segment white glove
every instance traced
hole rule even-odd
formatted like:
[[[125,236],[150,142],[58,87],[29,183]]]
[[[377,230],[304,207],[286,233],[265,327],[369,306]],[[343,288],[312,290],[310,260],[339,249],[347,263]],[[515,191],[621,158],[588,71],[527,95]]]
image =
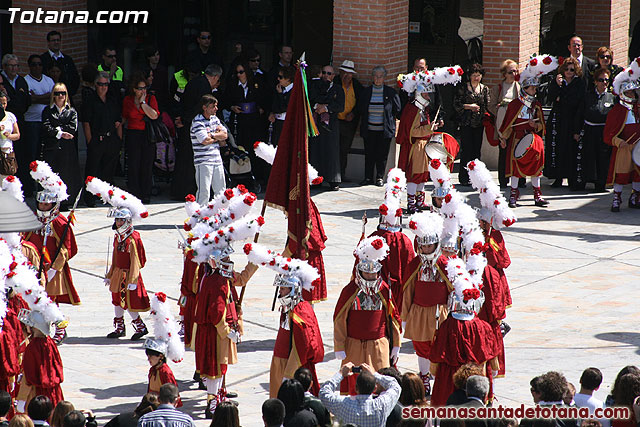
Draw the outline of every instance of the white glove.
[[[335,354],[335,358],[338,360],[342,360],[346,359],[346,352],[342,351],[336,351]]]
[[[492,370],[492,376],[493,378],[497,377],[497,376],[499,372],[498,370]]]
[[[406,323],[407,323],[406,321],[402,321],[402,330],[404,331],[406,328]]]
[[[106,287],[110,286],[110,279],[106,278],[104,278],[103,281],[105,286],[108,286]]]
[[[56,275],[58,271],[52,268],[51,268],[47,271],[46,276],[47,274],[47,281],[51,282]]]
[[[393,347],[392,350],[391,355],[391,359],[392,365],[395,365],[397,362],[399,358],[399,355],[400,347]]]
[[[236,330],[232,330],[228,333],[227,337],[232,341],[235,343],[238,343],[240,336],[239,332],[235,331]]]
[[[127,285],[128,289],[128,290],[133,291],[135,291],[137,288],[137,283],[132,283]]]
[[[19,413],[25,413],[25,411],[26,401],[22,400],[18,400],[17,402],[16,400],[16,411]]]

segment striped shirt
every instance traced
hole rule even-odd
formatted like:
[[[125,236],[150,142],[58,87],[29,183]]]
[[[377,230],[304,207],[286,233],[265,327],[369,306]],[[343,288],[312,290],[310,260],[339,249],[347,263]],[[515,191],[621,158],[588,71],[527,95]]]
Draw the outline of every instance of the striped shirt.
[[[169,404],[160,404],[156,410],[144,415],[138,420],[137,427],[195,427],[195,424],[193,420],[190,416],[179,411]]]
[[[383,93],[384,87],[383,85],[380,86],[372,85],[372,92],[368,110],[369,114],[368,119],[368,129],[372,131],[383,131],[384,129],[383,123],[384,105]]]
[[[208,145],[201,144],[207,137],[209,133],[214,134],[218,126],[223,126],[217,116],[213,115],[207,120],[202,114],[198,114],[193,120],[191,126],[190,134],[194,155],[194,165],[222,165],[222,160],[220,153],[218,141]]]

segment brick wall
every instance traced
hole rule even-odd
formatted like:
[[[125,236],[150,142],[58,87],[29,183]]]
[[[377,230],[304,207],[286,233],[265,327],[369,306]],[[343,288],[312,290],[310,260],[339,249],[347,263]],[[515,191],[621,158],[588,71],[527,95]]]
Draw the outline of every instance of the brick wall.
[[[374,66],[384,65],[388,72],[386,82],[395,86],[396,75],[405,71],[408,53],[408,0],[382,0],[374,2],[367,0],[334,0],[333,35],[333,64],[337,67],[346,59],[354,61],[358,77],[362,82],[367,83],[371,81],[371,71]]]
[[[500,81],[501,77],[499,71],[500,64],[506,59],[512,59],[520,63],[520,70],[524,69],[524,65],[532,53],[537,53],[539,48],[540,0],[484,0],[484,7],[483,65],[486,71],[484,79],[485,83],[492,85]]]
[[[578,0],[576,15],[576,32],[583,39],[584,49],[584,54],[595,59],[596,50],[602,46],[611,47],[614,52],[614,62],[622,66],[627,66],[627,57],[629,37],[629,28],[630,0]]]
[[[19,57],[20,74],[28,74],[27,59],[31,54],[40,54],[47,51],[46,35],[49,31],[56,30],[62,33],[62,41],[61,50],[72,57],[79,71],[87,62],[87,42],[88,34],[86,24],[19,24],[16,17],[16,23],[12,24],[13,40],[13,53]],[[44,10],[87,10],[87,0],[13,0],[12,6],[24,10],[31,10],[36,11],[39,6]]]

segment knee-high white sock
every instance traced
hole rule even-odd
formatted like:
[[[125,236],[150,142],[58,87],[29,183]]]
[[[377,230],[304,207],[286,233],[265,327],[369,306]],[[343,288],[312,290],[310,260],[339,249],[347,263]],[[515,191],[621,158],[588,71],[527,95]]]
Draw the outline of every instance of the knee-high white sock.
[[[411,183],[407,183],[407,194],[410,195],[415,195],[416,193],[417,188],[417,184],[413,183],[409,182]]]
[[[640,182],[633,182],[632,185],[632,189],[635,191],[640,191]]]
[[[519,178],[517,177],[512,176],[511,178],[510,176],[510,184],[511,188],[517,188],[518,186],[518,182]]]
[[[207,388],[207,394],[212,395],[216,395],[220,389],[222,385],[222,383],[223,377],[213,379],[204,377],[203,380]]]
[[[140,313],[130,311],[129,309],[128,312],[132,320],[135,320],[140,317],[139,314]]]
[[[115,317],[123,317],[124,315],[124,310],[122,307],[118,306],[114,306],[114,309]]]
[[[420,374],[425,375],[429,373],[430,371],[430,360],[422,357],[418,357],[418,363]]]
[[[614,182],[613,188],[615,192],[617,192],[621,193],[623,189],[623,185],[615,183]]]
[[[533,187],[540,187],[541,178],[539,176],[537,177],[531,177],[531,182]]]
[[[416,191],[419,192],[423,191],[425,184],[426,183],[419,183],[421,184],[417,184],[417,186]]]

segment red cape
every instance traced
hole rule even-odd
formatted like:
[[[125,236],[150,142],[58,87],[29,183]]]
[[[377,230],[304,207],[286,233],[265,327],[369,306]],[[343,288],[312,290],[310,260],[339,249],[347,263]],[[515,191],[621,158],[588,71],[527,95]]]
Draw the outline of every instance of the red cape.
[[[34,337],[30,342],[25,351],[23,358],[23,367],[25,378],[28,383],[36,388],[36,395],[44,395],[50,398],[54,407],[63,397],[60,385],[64,380],[63,367],[60,355],[56,345],[50,337]]]

